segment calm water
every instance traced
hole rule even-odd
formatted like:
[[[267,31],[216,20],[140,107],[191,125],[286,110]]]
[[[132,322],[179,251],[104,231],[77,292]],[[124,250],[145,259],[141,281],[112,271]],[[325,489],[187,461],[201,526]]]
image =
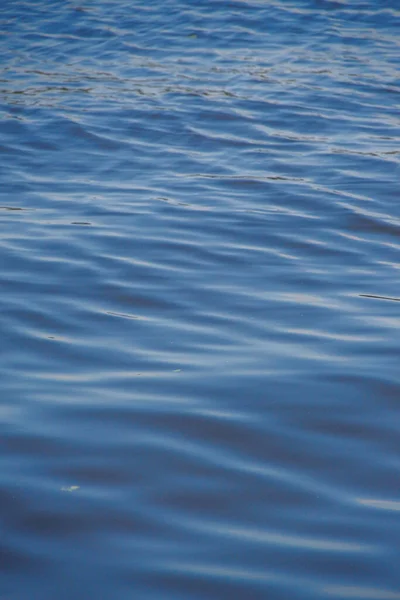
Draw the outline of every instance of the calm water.
[[[1,284],[0,507],[0,600],[117,600],[400,599],[400,209],[399,205],[400,145],[400,16],[398,0],[288,0],[81,0],[2,0],[0,11]]]

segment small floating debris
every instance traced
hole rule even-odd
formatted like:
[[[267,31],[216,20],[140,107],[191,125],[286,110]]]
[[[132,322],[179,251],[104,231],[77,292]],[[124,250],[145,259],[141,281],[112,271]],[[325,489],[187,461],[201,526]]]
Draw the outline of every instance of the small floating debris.
[[[88,226],[92,224],[89,222],[71,222],[72,225],[83,225]]]
[[[72,485],[74,486],[67,486],[61,487],[61,491],[68,492],[72,492],[76,491],[80,489],[80,486]]]

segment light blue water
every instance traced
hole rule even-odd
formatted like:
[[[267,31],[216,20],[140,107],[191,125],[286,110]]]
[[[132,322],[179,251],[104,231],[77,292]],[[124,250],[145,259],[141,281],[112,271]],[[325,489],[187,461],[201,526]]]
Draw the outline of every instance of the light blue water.
[[[400,15],[397,2],[220,0],[114,1],[3,0],[0,10],[0,261],[1,392],[0,404],[0,600],[117,600],[400,599],[400,489],[399,485],[400,321],[399,95]]]

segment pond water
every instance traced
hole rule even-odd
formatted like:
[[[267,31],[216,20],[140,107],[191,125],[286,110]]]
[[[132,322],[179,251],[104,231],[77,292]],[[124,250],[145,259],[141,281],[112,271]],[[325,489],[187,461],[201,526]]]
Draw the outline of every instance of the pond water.
[[[0,12],[0,232],[1,287],[0,502],[0,600],[256,600],[260,599],[400,600],[399,542],[400,538],[400,209],[399,205],[400,123],[400,14],[398,1],[347,0],[128,0],[3,0]]]

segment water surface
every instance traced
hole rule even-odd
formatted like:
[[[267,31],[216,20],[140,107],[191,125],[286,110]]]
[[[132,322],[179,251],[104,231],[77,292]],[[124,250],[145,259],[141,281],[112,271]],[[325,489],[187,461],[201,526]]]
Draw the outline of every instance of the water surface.
[[[396,1],[250,0],[82,1],[4,0],[0,12],[0,222],[0,324],[1,328],[0,463],[0,600],[113,600],[400,599],[399,542],[400,537],[399,444],[400,325],[399,92],[400,13]]]

